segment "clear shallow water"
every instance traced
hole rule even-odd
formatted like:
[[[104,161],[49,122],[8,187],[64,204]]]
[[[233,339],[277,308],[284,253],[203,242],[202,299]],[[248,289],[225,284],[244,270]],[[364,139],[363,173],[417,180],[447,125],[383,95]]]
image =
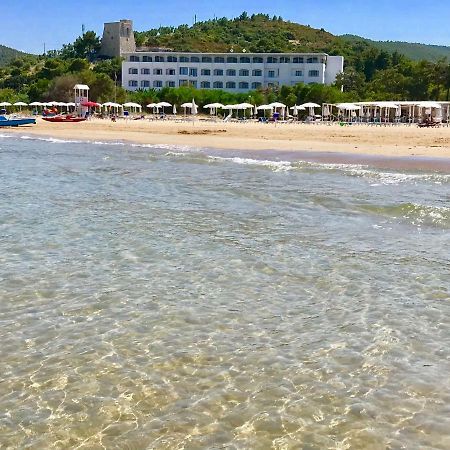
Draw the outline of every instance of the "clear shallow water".
[[[0,138],[0,448],[235,449],[415,449],[450,449],[450,174],[377,170],[368,167],[232,158],[168,147],[164,149]]]

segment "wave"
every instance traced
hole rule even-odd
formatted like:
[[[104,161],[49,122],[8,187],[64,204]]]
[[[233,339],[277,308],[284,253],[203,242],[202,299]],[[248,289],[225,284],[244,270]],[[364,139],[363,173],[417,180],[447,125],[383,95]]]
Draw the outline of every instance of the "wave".
[[[380,215],[388,218],[404,220],[416,226],[438,226],[446,229],[450,229],[450,207],[434,205],[423,205],[415,203],[401,203],[403,204],[387,205],[360,205],[356,208],[362,212]]]
[[[247,158],[240,156],[223,156],[211,155],[212,149],[170,144],[147,144],[131,143],[124,141],[112,141],[68,140],[50,137],[22,135],[18,138],[25,140],[35,140],[58,144],[64,143],[127,147],[149,149],[162,152],[163,156],[187,158],[202,161],[229,163],[266,168],[276,172],[285,172],[295,170],[330,171],[367,180],[372,186],[383,185],[393,185],[405,183],[428,182],[439,184],[450,183],[450,174],[437,172],[419,173],[415,172],[389,171],[374,168],[369,165],[344,163],[316,162],[301,160],[285,161],[287,160]],[[0,133],[0,138],[10,138],[15,136]]]

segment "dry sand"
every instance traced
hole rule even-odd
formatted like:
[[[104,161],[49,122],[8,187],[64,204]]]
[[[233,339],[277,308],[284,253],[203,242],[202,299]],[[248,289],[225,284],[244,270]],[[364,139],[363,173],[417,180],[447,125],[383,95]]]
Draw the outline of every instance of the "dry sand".
[[[60,123],[51,123],[38,119],[37,125],[7,130],[24,135],[37,135],[65,139],[72,139],[92,141],[124,141],[142,144],[165,144],[187,146],[198,148],[229,149],[246,151],[259,150],[275,150],[289,152],[332,152],[363,155],[377,155],[383,157],[426,157],[450,159],[450,127],[443,126],[439,128],[419,128],[415,126],[375,126],[361,125],[341,126],[337,124],[285,124],[237,123],[211,122],[206,120],[184,121],[168,120],[164,121],[134,120],[120,120],[113,122],[109,120],[95,119],[85,122],[68,124]]]

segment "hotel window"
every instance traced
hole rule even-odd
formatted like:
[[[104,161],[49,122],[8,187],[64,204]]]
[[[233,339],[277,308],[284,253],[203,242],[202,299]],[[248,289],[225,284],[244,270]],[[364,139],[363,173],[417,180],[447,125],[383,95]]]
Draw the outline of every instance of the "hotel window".
[[[239,89],[248,89],[249,87],[249,83],[245,82],[240,82],[239,85]]]
[[[138,74],[138,69],[136,68],[129,68],[129,69],[128,73],[131,74]]]
[[[209,89],[211,85],[210,82],[206,81],[202,81],[200,84],[200,87],[204,89]]]
[[[222,69],[215,69],[213,73],[214,76],[223,76],[224,72]]]
[[[175,88],[176,84],[175,85],[175,81],[166,81],[166,87],[168,87]]]
[[[155,62],[164,62],[164,57],[162,56],[155,56]]]
[[[262,87],[262,83],[258,82],[253,82],[251,86],[252,86],[252,89],[258,89]]]
[[[150,56],[143,56],[142,59],[143,62],[152,62],[152,57]]]
[[[200,62],[200,58],[196,56],[192,56],[194,57],[191,57],[190,62],[195,63],[196,63]]]
[[[214,59],[214,63],[223,63],[225,62],[225,58],[223,57],[215,57]]]
[[[276,74],[274,70],[269,70],[268,73],[268,78],[275,78]]]
[[[290,63],[290,57],[280,57],[280,63]]]
[[[237,57],[227,57],[227,63],[237,63],[238,61]]]
[[[153,69],[153,75],[162,75],[163,73],[162,69]]]
[[[189,57],[184,56],[180,56],[180,62],[185,62],[183,63],[189,62]]]
[[[310,70],[308,74],[310,78],[311,77],[319,77],[319,71],[317,70]]]
[[[239,76],[249,76],[249,70],[245,69],[241,69],[239,72]]]
[[[268,57],[267,59],[267,63],[269,64],[273,64],[278,63],[278,58],[274,57]]]
[[[263,58],[261,57],[254,57],[253,59],[253,63],[263,63]]]
[[[175,56],[168,56],[167,58],[167,62],[177,62],[177,57]]]
[[[150,69],[148,68],[142,68],[141,70],[141,74],[144,75],[149,75],[150,73]]]
[[[223,82],[217,81],[213,83],[213,88],[218,89],[222,89],[223,87]]]
[[[302,57],[294,57],[293,59],[293,63],[296,64],[303,64],[304,62],[304,58]]]
[[[252,72],[253,77],[254,76],[262,76],[262,70],[258,69],[254,70]]]
[[[150,86],[150,81],[148,80],[142,80],[141,83],[141,88],[149,88]]]
[[[203,56],[202,59],[202,63],[210,63],[212,62],[212,58],[208,56]]]
[[[176,70],[174,69],[166,69],[166,75],[172,76],[176,75]]]
[[[240,57],[240,63],[250,63],[251,61],[252,60],[248,57]]]
[[[234,82],[227,82],[226,84],[226,88],[229,89],[235,89],[236,87],[236,83]]]
[[[179,86],[187,86],[189,84],[188,80],[179,80]]]
[[[154,80],[153,83],[153,87],[158,88],[164,87],[163,86],[163,82],[160,80]]]
[[[234,76],[232,77],[236,76],[236,70],[232,69],[229,69],[226,71],[226,75],[229,76]]]
[[[129,62],[139,62],[140,60],[139,56],[131,55],[129,60],[131,61]]]
[[[128,82],[128,86],[131,87],[137,87],[138,85],[138,81],[136,80],[129,80]]]
[[[197,81],[195,80],[190,80],[189,83],[190,86],[196,88],[197,88]]]
[[[189,72],[189,68],[187,67],[180,67],[179,70],[179,74],[182,75],[188,75]]]
[[[308,58],[307,59],[307,63],[318,63],[319,61],[318,62],[318,57],[310,57]]]
[[[198,75],[198,69],[196,68],[190,68],[189,71],[189,76],[193,77],[197,77]]]
[[[302,77],[303,75],[303,71],[299,70],[296,70],[295,72],[295,76],[298,77]]]
[[[211,74],[211,70],[209,69],[202,69],[201,71],[201,75],[206,76],[210,76]]]

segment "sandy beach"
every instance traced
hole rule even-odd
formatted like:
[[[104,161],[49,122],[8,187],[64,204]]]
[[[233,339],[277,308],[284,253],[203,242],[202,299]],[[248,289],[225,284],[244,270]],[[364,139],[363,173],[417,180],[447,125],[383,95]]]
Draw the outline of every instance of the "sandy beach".
[[[385,157],[422,157],[450,159],[450,127],[444,126],[437,128],[419,128],[415,126],[378,126],[356,125],[347,126],[319,124],[287,124],[233,123],[215,122],[199,119],[185,121],[179,120],[119,120],[115,123],[109,120],[95,119],[77,124],[48,123],[39,118],[35,126],[6,130],[10,133],[44,136],[62,139],[72,139],[92,141],[123,141],[141,144],[162,144],[186,146],[197,148],[229,149],[242,151],[271,150],[294,152],[336,153]]]

